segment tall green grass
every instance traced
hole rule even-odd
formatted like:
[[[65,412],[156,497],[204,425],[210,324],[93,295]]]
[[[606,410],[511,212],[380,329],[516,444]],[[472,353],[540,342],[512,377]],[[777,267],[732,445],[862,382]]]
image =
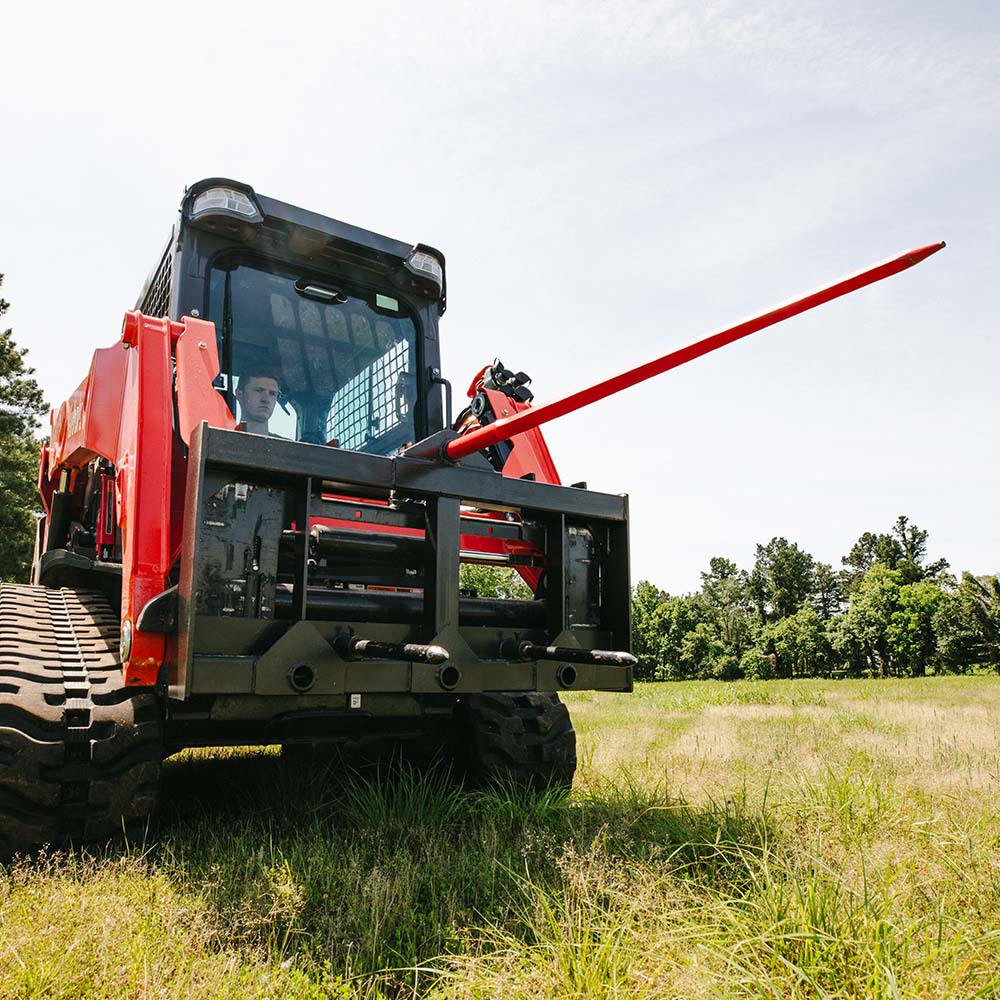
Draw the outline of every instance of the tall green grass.
[[[271,752],[188,753],[166,765],[164,822],[145,842],[102,857],[46,854],[0,873],[0,998],[197,997],[387,997],[887,997],[1000,996],[1000,818],[996,807],[1000,770],[1000,683],[987,678],[877,684],[841,682],[646,685],[630,698],[581,694],[570,699],[584,760],[574,793],[533,796],[511,787],[484,794],[460,791],[445,773],[404,770],[359,777],[330,764],[302,770]]]

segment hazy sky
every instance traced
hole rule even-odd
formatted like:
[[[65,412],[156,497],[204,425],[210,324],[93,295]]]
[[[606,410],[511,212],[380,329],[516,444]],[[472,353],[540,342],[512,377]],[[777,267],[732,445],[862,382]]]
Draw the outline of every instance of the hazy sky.
[[[1000,362],[997,221],[1000,216],[1000,6],[986,2],[618,2],[610,3],[401,3],[77,5],[18,5],[0,18],[0,269],[17,342],[27,347],[49,401],[60,402],[84,376],[93,347],[110,345],[165,241],[184,185],[207,175],[233,176],[270,195],[403,240],[433,244],[448,256],[449,308],[442,325],[445,371],[460,392],[477,369],[495,356],[533,376],[537,401],[545,401],[889,255],[943,238],[949,247],[918,267],[551,425],[546,435],[564,479],[632,496],[633,575],[675,592],[695,589],[712,554],[752,564],[755,544],[780,533],[835,566],[862,530],[887,530],[899,512],[931,531],[931,552],[975,572],[1000,571],[1000,455],[997,390]]]

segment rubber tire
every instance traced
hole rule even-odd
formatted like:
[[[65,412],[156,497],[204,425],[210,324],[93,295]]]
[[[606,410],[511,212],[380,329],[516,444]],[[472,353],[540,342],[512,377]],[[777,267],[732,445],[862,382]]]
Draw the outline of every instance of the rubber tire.
[[[3,860],[47,844],[60,847],[70,844],[99,845],[124,833],[141,838],[158,805],[160,766],[163,755],[162,718],[156,695],[148,689],[129,689],[124,686],[119,651],[119,617],[101,594],[94,592],[5,584],[0,585],[0,856]]]
[[[567,708],[561,702],[557,694],[533,693],[494,693],[465,696],[456,707],[455,761],[468,783],[474,787],[517,785],[536,791],[551,789],[570,789],[576,768],[576,737]]]

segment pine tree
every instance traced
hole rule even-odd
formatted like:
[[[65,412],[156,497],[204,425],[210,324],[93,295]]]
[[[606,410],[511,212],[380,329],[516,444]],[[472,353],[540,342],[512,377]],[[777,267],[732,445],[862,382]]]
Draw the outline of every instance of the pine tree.
[[[39,443],[34,434],[40,427],[39,417],[47,410],[41,390],[33,376],[35,370],[25,364],[26,349],[19,349],[13,340],[12,329],[0,331],[0,581],[27,581],[34,542],[36,515],[41,510],[36,486],[38,473]],[[0,297],[0,318],[8,311],[9,303]],[[0,286],[4,277],[0,273]]]

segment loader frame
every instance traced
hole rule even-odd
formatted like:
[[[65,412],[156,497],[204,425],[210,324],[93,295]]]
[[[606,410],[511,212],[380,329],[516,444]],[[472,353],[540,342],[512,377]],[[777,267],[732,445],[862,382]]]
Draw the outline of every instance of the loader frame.
[[[630,630],[627,497],[504,477],[482,465],[446,465],[424,458],[376,456],[222,430],[203,424],[192,435],[177,603],[178,654],[169,674],[169,695],[176,700],[198,695],[295,695],[296,687],[288,672],[296,664],[310,668],[309,694],[345,697],[378,693],[455,696],[482,691],[632,690],[632,666],[607,663],[576,663],[567,671],[558,660],[521,662],[509,653],[525,641],[570,650],[627,649]],[[315,553],[302,526],[348,523],[362,539],[402,540],[418,568],[420,588],[338,589],[314,585]],[[533,601],[486,600],[460,594],[459,563],[467,546],[505,538],[520,542],[530,539],[546,565],[544,592]],[[338,653],[336,639],[343,634],[391,643],[432,645],[448,651],[446,663],[370,658],[360,662]]]

